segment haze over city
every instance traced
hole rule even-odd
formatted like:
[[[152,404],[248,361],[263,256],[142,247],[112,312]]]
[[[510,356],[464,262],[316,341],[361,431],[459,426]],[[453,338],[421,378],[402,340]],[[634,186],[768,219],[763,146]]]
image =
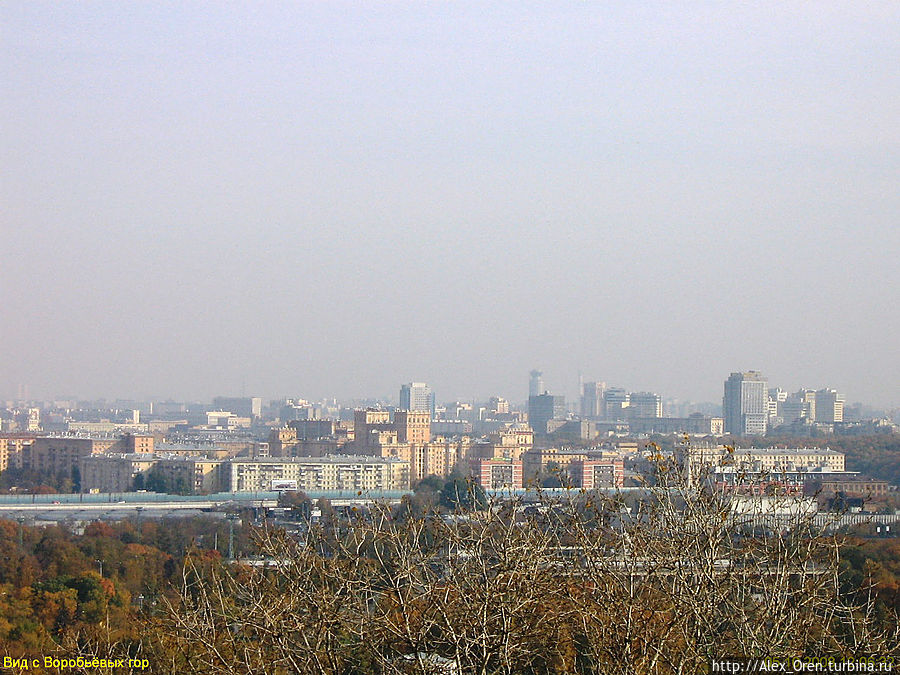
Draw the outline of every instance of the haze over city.
[[[529,368],[541,368],[549,390],[576,398],[578,377],[700,401],[721,401],[723,380],[733,371],[756,369],[784,388],[835,387],[853,401],[899,406],[900,228],[900,6],[894,3],[734,4],[342,4],[335,3],[226,5],[39,3],[0,4],[2,209],[0,396],[56,396],[208,399],[214,395],[395,396],[399,382],[427,381],[442,400],[500,395],[524,400]]]

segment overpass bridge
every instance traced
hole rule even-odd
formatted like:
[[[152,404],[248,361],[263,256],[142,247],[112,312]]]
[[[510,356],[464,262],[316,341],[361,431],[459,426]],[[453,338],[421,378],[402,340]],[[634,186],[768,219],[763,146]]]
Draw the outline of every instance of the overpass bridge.
[[[101,520],[137,517],[160,518],[218,514],[221,518],[225,512],[243,509],[263,509],[276,507],[280,492],[250,492],[218,493],[207,495],[175,495],[147,492],[130,492],[128,493],[12,495],[0,495],[0,519],[26,519],[30,521]],[[321,498],[328,499],[333,506],[363,506],[378,501],[399,502],[408,491],[376,491],[359,493],[355,491],[314,491],[305,493],[314,502]]]

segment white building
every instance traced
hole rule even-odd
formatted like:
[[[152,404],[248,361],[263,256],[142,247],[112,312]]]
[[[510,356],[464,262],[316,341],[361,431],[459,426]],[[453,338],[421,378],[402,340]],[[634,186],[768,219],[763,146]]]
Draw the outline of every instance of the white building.
[[[768,472],[774,474],[782,472],[810,472],[814,471],[845,472],[845,454],[826,448],[738,448],[731,450],[722,445],[716,448],[699,448],[691,451],[692,465],[696,467],[702,465],[718,467],[731,467],[749,472]]]
[[[766,433],[769,414],[768,399],[768,380],[758,371],[733,372],[724,383],[723,413],[725,432],[738,436],[755,435],[762,435]]]
[[[369,456],[345,456],[333,455],[322,457],[274,458],[249,460],[233,459],[223,469],[223,481],[225,489],[230,492],[269,491],[273,489],[273,484],[286,481],[296,481],[297,489],[307,491],[339,490],[360,491],[403,490],[409,488],[410,462],[400,459]]]
[[[435,410],[435,398],[431,389],[426,383],[416,382],[401,385],[400,396],[399,409],[414,412],[429,412],[433,419]]]

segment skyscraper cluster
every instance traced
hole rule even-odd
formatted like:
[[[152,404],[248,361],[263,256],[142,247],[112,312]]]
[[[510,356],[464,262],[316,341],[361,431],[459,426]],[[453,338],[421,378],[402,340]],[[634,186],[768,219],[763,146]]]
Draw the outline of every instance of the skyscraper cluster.
[[[769,429],[786,425],[809,424],[828,425],[843,422],[844,397],[835,389],[802,389],[791,394],[780,388],[768,389],[768,380],[759,371],[733,372],[724,383],[723,407],[724,429],[726,433],[739,436],[764,435]]]

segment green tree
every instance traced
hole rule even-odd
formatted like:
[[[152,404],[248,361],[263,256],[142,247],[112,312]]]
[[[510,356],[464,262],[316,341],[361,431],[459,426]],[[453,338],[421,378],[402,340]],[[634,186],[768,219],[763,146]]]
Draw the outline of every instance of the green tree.
[[[487,499],[484,489],[471,479],[453,478],[445,483],[440,494],[440,506],[450,510],[471,510],[482,509],[487,506]]]

